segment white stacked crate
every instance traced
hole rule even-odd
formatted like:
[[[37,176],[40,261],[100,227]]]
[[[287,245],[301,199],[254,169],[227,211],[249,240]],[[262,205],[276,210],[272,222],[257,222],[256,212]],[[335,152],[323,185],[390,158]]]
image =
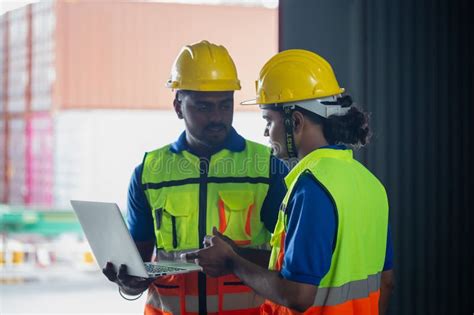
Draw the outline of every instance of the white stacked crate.
[[[6,35],[6,20],[5,16],[0,16],[0,203],[6,198],[5,194],[6,190],[5,174],[6,170],[5,152],[6,132],[6,122],[5,105],[6,105],[4,100],[6,96],[5,86],[6,80],[4,74],[6,70],[6,55],[4,51],[6,47],[5,43]]]
[[[26,144],[26,137],[25,128],[26,130],[25,120],[21,118],[14,118],[9,121],[8,131],[9,137],[8,148],[9,162],[8,169],[10,181],[8,200],[10,204],[23,204],[27,193],[26,180],[26,165],[25,161],[26,151],[25,152]]]
[[[32,31],[31,38],[32,59],[31,76],[31,111],[28,119],[30,155],[28,161],[29,172],[28,176],[28,193],[27,202],[32,205],[41,206],[51,206],[53,199],[53,155],[54,150],[53,135],[54,131],[51,111],[53,100],[53,86],[55,78],[55,43],[54,34],[56,24],[54,10],[54,3],[50,1],[42,1],[31,6]]]
[[[27,84],[27,79],[28,75],[27,70],[27,22],[26,7],[9,12],[9,22],[8,26],[10,37],[9,35],[8,50],[9,57],[8,72],[8,101],[7,108],[10,113],[23,113],[26,109],[25,96]]]
[[[6,183],[5,182],[5,170],[6,164],[4,151],[6,135],[5,134],[5,121],[4,119],[0,119],[0,149],[1,147],[0,154],[0,203],[1,203],[5,196]]]
[[[5,104],[4,103],[4,98],[6,94],[6,91],[4,91],[5,78],[4,77],[4,72],[6,69],[5,61],[6,55],[4,52],[5,47],[5,43],[4,42],[6,33],[5,30],[5,20],[6,22],[5,16],[0,16],[0,120],[4,119],[4,117],[3,117]]]
[[[28,192],[27,203],[37,206],[51,206],[53,198],[53,154],[54,150],[53,145],[53,127],[51,117],[49,113],[37,114],[28,120],[30,136],[30,152],[28,156],[29,169],[28,186]]]
[[[52,105],[52,88],[55,78],[55,67],[54,63],[55,57],[55,41],[54,36],[56,21],[54,10],[54,5],[52,1],[47,1],[32,4],[32,69],[32,91],[31,109],[34,111],[41,111],[50,110]]]

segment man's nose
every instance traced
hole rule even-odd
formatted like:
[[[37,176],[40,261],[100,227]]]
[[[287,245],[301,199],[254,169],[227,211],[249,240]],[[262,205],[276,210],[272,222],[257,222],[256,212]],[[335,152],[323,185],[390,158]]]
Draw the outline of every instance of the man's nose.
[[[208,114],[209,121],[215,123],[219,123],[223,121],[223,118],[224,114],[218,109],[212,109]]]
[[[269,132],[268,128],[265,128],[264,131],[264,135],[263,133],[264,137],[269,137]]]

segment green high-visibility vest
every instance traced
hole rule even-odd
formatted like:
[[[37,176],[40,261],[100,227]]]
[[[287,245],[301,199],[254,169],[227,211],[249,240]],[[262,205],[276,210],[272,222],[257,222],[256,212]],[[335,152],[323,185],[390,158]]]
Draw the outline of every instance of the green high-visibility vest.
[[[260,218],[260,211],[268,190],[270,173],[270,149],[262,145],[246,140],[245,149],[239,152],[224,149],[214,154],[208,159],[200,158],[185,150],[176,153],[171,151],[169,145],[146,154],[143,166],[142,183],[146,197],[151,207],[156,238],[157,248],[167,251],[176,251],[199,248],[204,235],[212,234],[212,227],[217,227],[220,232],[234,240],[240,245],[257,247],[268,243],[271,234],[265,228]]]
[[[272,251],[269,267],[274,270],[278,270],[282,268],[284,253],[284,242],[288,219],[285,212],[294,187],[300,175],[308,172],[328,193],[332,199],[337,213],[337,234],[330,269],[320,282],[314,306],[319,307],[326,305],[339,305],[349,300],[358,299],[377,291],[380,285],[380,275],[385,261],[388,223],[388,203],[385,189],[376,177],[354,158],[351,150],[318,149],[308,155],[298,163],[284,180],[289,188],[283,202],[273,237],[271,241]],[[307,235],[309,239],[315,236]],[[311,211],[310,208],[302,211]]]

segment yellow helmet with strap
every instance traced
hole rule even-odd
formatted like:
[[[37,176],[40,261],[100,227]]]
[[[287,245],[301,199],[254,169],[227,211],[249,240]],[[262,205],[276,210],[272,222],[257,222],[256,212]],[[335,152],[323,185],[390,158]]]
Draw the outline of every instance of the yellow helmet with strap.
[[[310,111],[322,117],[327,118],[332,115],[343,115],[347,113],[352,102],[350,96],[340,96],[345,90],[339,86],[331,66],[324,58],[310,51],[298,49],[291,49],[279,53],[272,57],[263,67],[256,82],[256,99],[242,102],[241,105],[260,105],[262,109],[282,110],[283,114],[286,137],[286,147],[289,159],[296,158],[297,150],[293,134],[293,120],[292,116],[293,110],[297,107]]]
[[[279,53],[272,57],[263,67],[260,72],[259,78],[256,82],[256,99],[244,102],[241,105],[268,104],[273,104],[286,103],[304,100],[325,98],[331,96],[342,94],[345,90],[339,86],[332,68],[330,64],[322,57],[310,51],[298,49],[291,49]]]

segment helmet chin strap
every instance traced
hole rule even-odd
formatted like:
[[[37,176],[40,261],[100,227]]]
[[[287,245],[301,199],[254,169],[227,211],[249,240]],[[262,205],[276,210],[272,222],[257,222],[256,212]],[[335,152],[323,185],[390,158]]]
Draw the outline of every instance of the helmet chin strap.
[[[294,122],[292,116],[293,111],[297,107],[299,107],[314,113],[323,118],[327,118],[333,115],[345,115],[350,110],[352,103],[352,98],[347,95],[345,96],[331,96],[320,99],[314,99],[290,102],[278,104],[266,104],[260,105],[260,109],[265,109],[281,111],[283,114],[283,118],[285,130],[287,152],[288,154],[288,160],[292,163],[297,160],[297,150],[294,138]]]
[[[275,110],[281,112],[282,112],[285,131],[286,144],[286,148],[288,156],[288,163],[292,165],[297,162],[297,149],[295,143],[293,132],[294,128],[294,122],[292,116],[293,111],[295,107],[293,106],[279,106],[276,104],[266,104],[264,105],[260,105],[260,108],[263,109]]]
[[[294,127],[294,122],[292,117],[293,109],[289,107],[284,107],[283,110],[284,122],[286,137],[286,144],[288,156],[289,159],[293,159],[297,158],[297,151],[296,147],[293,133]]]

